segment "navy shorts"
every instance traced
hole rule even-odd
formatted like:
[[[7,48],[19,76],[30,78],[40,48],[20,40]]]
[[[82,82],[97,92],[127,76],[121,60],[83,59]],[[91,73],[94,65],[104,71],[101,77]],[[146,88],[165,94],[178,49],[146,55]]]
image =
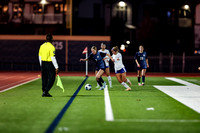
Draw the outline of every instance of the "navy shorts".
[[[115,70],[116,75],[117,74],[120,73],[124,73],[127,72],[125,68],[123,68],[119,70]]]
[[[147,66],[139,66],[141,67],[137,67],[137,70],[141,71],[143,69],[147,69]]]
[[[100,69],[104,71],[105,71],[106,68],[105,67],[103,68],[97,68],[96,66],[96,71],[99,71]]]

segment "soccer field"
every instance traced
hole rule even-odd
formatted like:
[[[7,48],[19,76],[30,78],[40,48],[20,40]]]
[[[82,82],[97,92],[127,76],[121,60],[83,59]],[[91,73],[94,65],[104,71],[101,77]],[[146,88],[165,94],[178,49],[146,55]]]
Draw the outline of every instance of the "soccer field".
[[[39,133],[51,131],[58,133],[62,132],[77,133],[88,133],[92,132],[96,133],[101,132],[106,133],[126,133],[130,132],[143,133],[158,133],[189,133],[200,133],[200,113],[171,97],[163,91],[159,90],[156,86],[169,86],[169,89],[186,86],[182,84],[168,79],[164,77],[146,77],[146,86],[137,86],[137,77],[128,77],[133,84],[132,91],[126,92],[122,85],[118,83],[115,77],[112,77],[113,84],[113,88],[108,88],[109,95],[106,95],[110,100],[110,104],[106,104],[112,109],[105,112],[105,102],[109,102],[109,101],[105,100],[104,91],[100,91],[94,87],[96,87],[95,77],[89,77],[83,85],[81,89],[80,87],[86,77],[78,77],[64,76],[61,77],[65,90],[64,94],[61,89],[54,85],[50,92],[54,96],[51,98],[45,97],[41,97],[42,93],[41,88],[41,79],[38,79],[32,82],[19,86],[8,91],[2,92],[0,94],[0,133]],[[180,78],[176,78],[193,84],[194,86],[190,85],[190,83],[186,89],[189,91],[195,88],[200,90],[200,77],[182,77]],[[92,90],[87,92],[84,88],[84,85],[88,83],[92,85]],[[199,95],[190,96],[186,97],[192,100],[199,100]],[[106,115],[113,115],[113,119],[110,121],[106,121]],[[77,95],[73,94],[77,91]],[[103,78],[107,81],[107,78]],[[197,109],[200,108],[198,105]]]

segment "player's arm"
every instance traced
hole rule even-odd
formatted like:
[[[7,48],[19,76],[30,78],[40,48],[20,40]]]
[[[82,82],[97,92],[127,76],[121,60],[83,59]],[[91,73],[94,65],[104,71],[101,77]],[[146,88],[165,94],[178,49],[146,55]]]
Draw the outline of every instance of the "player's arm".
[[[146,53],[146,60],[147,68],[149,68],[149,66],[148,57]]]
[[[93,56],[93,54],[90,54],[88,58],[82,59],[81,57],[80,61],[85,61],[92,60]]]
[[[80,61],[88,61],[88,59],[82,59],[81,57]]]
[[[38,60],[39,58],[40,67],[42,65],[41,54],[41,47],[40,47],[38,55]]]
[[[146,58],[147,67],[149,68],[148,58],[147,60]]]
[[[56,74],[60,73],[59,72],[59,71],[58,67],[59,69],[57,61],[55,57],[55,48],[53,47],[50,52],[50,56],[53,64],[56,70]]]
[[[140,65],[137,59],[138,55],[137,57],[137,52],[135,56],[135,61],[137,65],[137,67],[140,67]]]
[[[114,63],[114,60],[110,54],[106,54],[106,56],[108,56]]]

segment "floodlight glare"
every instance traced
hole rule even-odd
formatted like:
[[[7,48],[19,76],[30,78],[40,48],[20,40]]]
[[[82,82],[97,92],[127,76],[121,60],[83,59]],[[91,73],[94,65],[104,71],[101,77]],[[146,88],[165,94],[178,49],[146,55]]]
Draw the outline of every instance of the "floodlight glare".
[[[182,7],[186,10],[189,10],[190,6],[189,8],[189,5],[184,5],[184,7]]]
[[[117,4],[121,7],[125,7],[126,5],[126,3],[122,1],[121,1]]]
[[[44,5],[49,3],[45,0],[41,0],[40,3],[40,4]]]
[[[128,44],[130,44],[130,41],[128,40],[125,42]]]
[[[125,45],[123,43],[120,48],[122,51],[125,49]]]

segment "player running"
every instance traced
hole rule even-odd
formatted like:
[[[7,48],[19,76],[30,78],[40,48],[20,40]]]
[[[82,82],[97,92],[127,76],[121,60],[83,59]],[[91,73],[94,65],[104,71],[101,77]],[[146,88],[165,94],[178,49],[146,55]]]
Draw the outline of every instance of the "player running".
[[[96,72],[97,70],[96,76],[96,80],[100,87],[99,91],[100,90],[104,90],[104,89],[106,86],[106,82],[104,82],[104,79],[103,81],[102,76],[105,70],[106,69],[105,64],[103,60],[105,56],[107,56],[113,61],[112,57],[108,54],[100,52],[97,51],[97,47],[93,46],[92,45],[91,52],[91,53],[87,59],[80,59],[80,61],[84,61],[93,60],[96,64]]]
[[[105,71],[106,73],[110,88],[112,88],[112,82],[110,74],[109,63],[110,59],[107,55],[104,60],[106,67]],[[106,44],[102,43],[101,44],[101,49],[97,52],[102,52],[103,53],[111,55],[110,54],[109,50],[106,49]],[[96,88],[100,88],[99,87],[98,83]],[[97,72],[96,70],[95,75]]]
[[[122,60],[122,56],[120,52],[119,54],[119,50],[117,46],[113,47],[111,50],[113,55],[112,55],[114,62],[115,73],[118,81],[120,83],[126,88],[126,91],[130,91],[132,89],[125,83],[128,82],[130,86],[132,85],[129,79],[126,78],[126,72],[125,65],[124,67]]]
[[[135,59],[135,61],[137,65],[137,72],[138,76],[137,74],[138,80],[138,84],[139,86],[143,86],[145,83],[145,77],[146,69],[149,68],[148,57],[147,59],[147,54],[144,50],[144,48],[141,44],[139,47],[139,52],[136,52]],[[140,82],[141,76],[142,74],[142,85]]]

